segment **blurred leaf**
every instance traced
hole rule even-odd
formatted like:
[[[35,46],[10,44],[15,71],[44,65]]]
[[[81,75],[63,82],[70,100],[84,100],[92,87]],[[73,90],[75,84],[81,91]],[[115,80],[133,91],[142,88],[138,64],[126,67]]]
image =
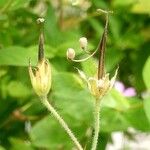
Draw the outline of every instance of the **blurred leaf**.
[[[145,98],[143,102],[144,106],[144,109],[147,117],[149,121],[149,125],[150,123],[150,98],[146,98],[146,100]]]
[[[13,10],[18,9],[18,8],[27,6],[27,4],[31,1],[18,0],[16,0],[12,2],[11,6],[11,10]]]
[[[81,139],[83,138],[86,131],[91,123],[93,117],[92,116],[92,104],[93,100],[87,92],[83,90],[82,86],[82,82],[80,78],[77,76],[73,74],[69,73],[59,73],[54,76],[53,77],[53,82],[55,83],[52,88],[51,102],[61,115],[64,119],[69,125],[70,128],[74,130],[75,135]],[[57,149],[57,147],[62,147],[64,146],[66,150],[70,150],[72,146],[69,139],[63,130],[60,126],[58,122],[55,122],[53,117],[51,118],[48,117],[36,124],[31,133],[31,137],[33,141],[34,144],[39,147],[45,147],[53,149]],[[74,122],[73,124],[70,122]],[[58,135],[56,136],[53,135]]]
[[[118,0],[114,0],[113,3],[114,6],[124,6],[122,7],[132,6],[130,7],[131,9],[130,10],[135,13],[145,13],[149,14],[150,12],[150,1],[148,0],[142,0],[136,1],[138,0],[128,0],[124,1]]]
[[[109,95],[108,93],[103,99],[102,102],[102,106],[105,107],[109,107],[115,109],[119,111],[127,111],[127,110],[130,106],[130,104],[126,98],[121,95],[118,91],[112,89]]]
[[[0,50],[0,65],[4,65],[19,66],[28,66],[29,64],[29,59],[31,59],[31,63],[34,65],[36,65],[37,62],[38,48],[34,47],[25,48],[23,47],[16,46],[12,46],[7,48],[1,49]],[[46,55],[48,58],[52,58],[54,55],[54,49],[49,46],[45,46]]]
[[[77,123],[86,122],[86,121],[90,122],[90,120],[92,113],[92,107],[91,107],[93,100],[89,93],[83,90],[83,84],[80,78],[74,74],[66,73],[60,73],[53,77],[53,82],[55,82],[52,89],[53,89],[53,98],[56,105],[62,114],[65,114],[65,117],[67,117],[71,116],[71,118],[79,121],[74,121]],[[84,108],[85,108],[87,109],[83,109]],[[82,108],[82,111],[79,110],[81,110]],[[66,93],[68,94],[65,94]]]
[[[136,0],[124,0],[126,1],[118,0],[114,0],[113,3],[113,5],[118,6],[125,6],[133,4],[137,2]]]
[[[119,63],[122,59],[124,55],[123,54],[121,51],[111,48],[107,50],[106,53],[106,67],[107,71],[112,71],[110,70],[115,69],[117,68],[113,68],[116,67],[120,64]]]
[[[114,109],[106,108],[108,107],[104,107],[100,110],[101,118],[100,116],[101,120],[101,128],[102,132],[107,132],[120,131],[124,131],[128,129],[126,128],[128,128],[130,124],[124,115],[124,113]]]
[[[4,14],[0,14],[0,21],[6,21],[8,18],[8,16]]]
[[[129,109],[125,114],[125,116],[128,121],[129,123],[130,121],[131,126],[136,129],[138,130],[145,131],[150,131],[150,126],[143,107],[143,102],[138,99],[133,99],[129,101],[131,103],[131,107]]]
[[[150,14],[150,1],[148,0],[138,0],[140,1],[135,1],[137,2],[133,5],[132,10],[133,12],[138,13],[145,13]]]
[[[135,99],[134,101],[133,99],[128,101],[131,103],[130,107],[126,110],[125,111],[121,111],[116,109],[112,109],[105,107],[102,108],[101,117],[102,115],[101,119],[102,127],[102,131],[107,132],[109,132],[121,130],[125,130],[129,127],[132,127],[138,130],[145,131],[150,131],[150,127],[147,118],[143,109],[142,102],[139,102],[141,101]],[[108,123],[111,122],[111,124]]]
[[[113,36],[114,40],[117,40],[115,41],[119,40],[120,36],[121,24],[120,20],[115,16],[111,16],[110,18],[109,25],[110,23],[110,27],[109,27]]]
[[[29,1],[19,0],[14,0],[16,1],[10,0],[5,0],[5,3],[4,0],[2,0],[0,1],[1,11],[2,13],[14,10],[19,9],[17,8],[28,6],[26,5],[30,2]]]
[[[0,67],[0,78],[6,74],[8,72],[6,70]]]
[[[11,146],[10,150],[21,150],[19,149],[24,150],[34,150],[32,147],[30,142],[28,141],[24,141],[20,139],[14,138],[10,138]]]
[[[40,102],[39,98],[37,97],[34,99],[30,99],[30,100],[27,104],[22,107],[23,111],[24,109],[24,114],[28,116],[34,116],[33,119],[37,119],[41,117],[42,115],[43,117],[43,113],[44,115],[46,111],[47,111],[44,107]]]
[[[150,57],[149,57],[146,62],[143,70],[143,77],[145,84],[148,89],[150,89],[150,78],[149,80],[150,74]]]
[[[54,71],[59,72],[61,69],[62,73],[63,71],[67,71],[69,66],[71,66],[70,62],[66,59],[68,58],[60,57],[54,57],[54,58],[50,60],[51,66],[53,71],[51,72],[54,73],[56,72]]]
[[[33,54],[35,58],[36,57],[34,52],[34,54],[32,53],[31,55],[31,51],[29,51],[26,49],[22,47],[14,46],[12,47],[11,47],[3,49],[0,50],[0,64],[3,65],[17,65],[21,66],[19,65],[27,66],[29,63],[29,58],[33,56]]]
[[[101,23],[95,19],[91,18],[89,20],[90,25],[92,26],[95,31],[94,34],[95,32],[95,36],[99,38],[100,34],[104,33],[103,32],[103,28]]]
[[[9,123],[8,119],[9,120],[11,115],[12,115],[13,110],[16,109],[17,105],[17,104],[18,103],[10,98],[6,98],[8,99],[1,99],[0,102],[0,128],[4,126],[6,123],[6,126],[8,121]],[[2,132],[7,132],[5,130]],[[11,123],[10,126],[12,126]],[[1,138],[1,133],[0,136]]]
[[[0,0],[0,7],[2,7],[6,2],[7,1],[9,0]]]
[[[97,149],[102,150],[106,150],[107,144],[109,140],[110,136],[110,133],[102,132],[101,131],[99,135],[98,142]]]
[[[78,45],[80,44],[76,43],[79,41],[69,41],[71,40],[65,42],[63,43],[59,43],[61,44],[57,45],[57,54],[56,55],[60,57],[66,57],[66,53],[68,48],[70,48],[70,47],[75,49],[76,55],[82,52],[80,51],[79,53],[79,46]]]
[[[0,147],[0,150],[4,150],[6,149],[1,146]]]
[[[18,81],[11,81],[8,85],[8,92],[10,96],[17,98],[23,98],[27,97],[31,94],[30,90],[31,91],[27,86]]]
[[[49,43],[54,46],[58,45],[60,42],[61,37],[62,39],[61,34],[61,33],[58,26],[57,20],[54,9],[50,3],[49,3],[46,17],[45,18],[46,22],[45,23],[45,34],[47,38],[45,39],[50,39],[46,42]]]
[[[86,76],[88,77],[95,76],[97,72],[97,67],[98,63],[94,58],[90,58],[90,59],[84,62],[82,62],[82,65],[81,63],[84,73],[85,71]]]
[[[106,2],[105,1],[93,0],[92,2],[94,5],[95,6],[98,8],[101,8],[106,9],[108,7]]]
[[[54,118],[48,115],[48,116],[43,119],[37,123],[36,123],[32,129],[30,134],[33,145],[37,147],[53,149],[64,148],[67,150],[70,150],[73,145],[70,140],[68,136],[65,132],[61,127],[58,122],[55,121]]]

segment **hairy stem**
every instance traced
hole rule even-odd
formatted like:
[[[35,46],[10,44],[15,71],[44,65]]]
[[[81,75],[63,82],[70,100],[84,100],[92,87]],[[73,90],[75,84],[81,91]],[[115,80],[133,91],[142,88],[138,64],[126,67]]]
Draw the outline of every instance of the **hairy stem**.
[[[96,150],[97,145],[98,141],[98,137],[100,128],[100,102],[101,100],[100,99],[96,99],[95,102],[94,118],[94,135],[93,139],[92,146],[91,150]]]
[[[70,138],[73,142],[78,150],[83,150],[82,146],[80,144],[75,136],[66,123],[58,113],[48,101],[46,96],[44,97],[43,98],[42,96],[41,101],[46,108],[51,112],[54,117],[64,129],[66,131]]]

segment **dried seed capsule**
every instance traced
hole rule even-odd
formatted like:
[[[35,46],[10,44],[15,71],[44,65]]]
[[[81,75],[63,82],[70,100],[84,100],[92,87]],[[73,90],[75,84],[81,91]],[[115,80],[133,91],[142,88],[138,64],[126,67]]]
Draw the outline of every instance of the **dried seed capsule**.
[[[51,85],[51,68],[49,62],[49,61],[44,58],[42,61],[38,62],[37,66],[36,67],[34,71],[31,66],[30,64],[29,67],[29,73],[32,85],[34,90],[37,95],[41,97],[47,95],[50,89]]]
[[[29,64],[29,73],[32,85],[35,92],[38,96],[42,97],[47,95],[51,87],[51,67],[49,62],[46,58],[45,60],[44,51],[44,37],[42,27],[43,29],[43,24],[44,20],[43,18],[39,18],[38,21],[42,25],[41,28],[41,32],[39,38],[39,47],[38,58],[38,62],[36,68],[33,69],[31,66],[31,64]]]

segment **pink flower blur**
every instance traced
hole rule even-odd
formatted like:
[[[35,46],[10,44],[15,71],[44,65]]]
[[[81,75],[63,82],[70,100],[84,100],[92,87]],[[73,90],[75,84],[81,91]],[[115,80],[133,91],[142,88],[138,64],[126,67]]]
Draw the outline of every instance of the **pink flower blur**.
[[[134,88],[133,87],[125,88],[125,86],[122,82],[118,81],[116,81],[114,85],[115,89],[121,93],[125,96],[128,97],[132,97],[136,95],[136,92]]]

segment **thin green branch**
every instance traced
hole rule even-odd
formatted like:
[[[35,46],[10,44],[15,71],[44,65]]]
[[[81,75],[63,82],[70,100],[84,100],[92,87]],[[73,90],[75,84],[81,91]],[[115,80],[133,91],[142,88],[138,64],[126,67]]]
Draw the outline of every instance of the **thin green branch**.
[[[46,96],[44,97],[43,98],[42,96],[41,101],[46,108],[51,112],[54,117],[64,129],[66,131],[70,138],[73,142],[78,150],[83,150],[83,148],[82,147],[73,133],[66,123],[58,113],[48,101]]]
[[[98,137],[100,128],[100,105],[101,99],[96,99],[95,102],[94,117],[94,135],[93,139],[92,146],[91,150],[96,150],[98,141]]]

